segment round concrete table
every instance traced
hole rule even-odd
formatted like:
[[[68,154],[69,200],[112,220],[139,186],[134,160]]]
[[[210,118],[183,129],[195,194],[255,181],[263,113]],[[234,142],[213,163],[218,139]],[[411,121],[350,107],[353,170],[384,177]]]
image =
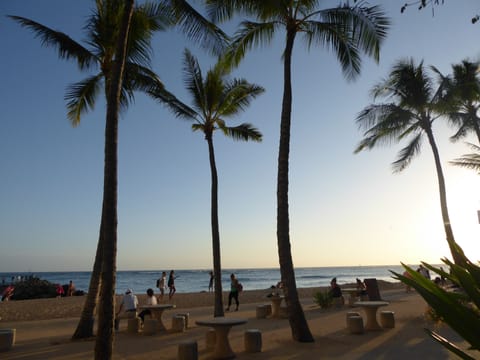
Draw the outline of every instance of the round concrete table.
[[[167,330],[162,320],[162,315],[165,310],[175,308],[175,305],[171,304],[158,304],[156,305],[144,305],[137,307],[140,309],[150,310],[152,316],[156,318],[158,322],[157,328],[159,331],[163,331]]]
[[[279,318],[280,316],[280,309],[281,303],[284,298],[284,296],[282,295],[274,295],[270,297],[270,298],[272,305],[272,312],[271,316],[274,318]]]
[[[355,306],[361,307],[365,310],[366,318],[365,330],[380,330],[381,328],[377,321],[376,316],[377,311],[379,307],[389,305],[389,302],[383,301],[362,301],[358,302],[355,302]]]
[[[206,326],[210,327],[214,329],[216,337],[214,350],[212,358],[215,359],[228,359],[235,358],[235,354],[231,348],[228,337],[229,332],[232,326],[241,325],[247,323],[246,319],[231,318],[219,317],[205,320],[197,320],[196,324],[200,326]]]

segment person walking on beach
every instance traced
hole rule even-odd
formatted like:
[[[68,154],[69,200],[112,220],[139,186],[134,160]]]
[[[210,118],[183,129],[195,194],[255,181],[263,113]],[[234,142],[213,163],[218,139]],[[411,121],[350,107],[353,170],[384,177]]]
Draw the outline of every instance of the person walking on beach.
[[[211,292],[213,291],[214,278],[214,274],[213,271],[210,271],[210,277],[208,291]]]
[[[160,277],[157,281],[157,286],[159,289],[160,293],[159,297],[159,301],[161,301],[163,300],[166,287],[166,273],[164,270],[162,273],[161,279]]]
[[[231,283],[231,287],[228,300],[228,305],[226,309],[227,312],[228,310],[229,312],[231,304],[233,298],[234,299],[236,303],[236,307],[235,311],[238,311],[239,305],[239,301],[238,297],[239,293],[239,282],[238,280],[233,273],[230,275]]]
[[[174,270],[171,270],[168,281],[169,295],[169,299],[171,299],[176,291],[175,285],[174,282],[175,281]]]

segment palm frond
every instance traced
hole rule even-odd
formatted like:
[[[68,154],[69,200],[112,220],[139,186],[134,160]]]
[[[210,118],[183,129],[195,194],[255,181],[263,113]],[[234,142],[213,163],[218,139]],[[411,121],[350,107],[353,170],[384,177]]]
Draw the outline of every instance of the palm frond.
[[[71,85],[67,88],[65,99],[67,102],[67,117],[75,128],[80,122],[81,115],[93,109],[94,107],[95,101],[102,88],[102,83],[103,75],[102,73],[89,77],[86,79]]]
[[[176,22],[186,36],[196,44],[198,44],[209,51],[214,55],[218,55],[222,54],[228,44],[229,38],[221,29],[204,17],[197,11],[185,0],[166,0],[171,7]]]
[[[76,60],[78,65],[81,70],[85,70],[97,64],[98,59],[91,52],[62,32],[56,31],[34,21],[23,17],[17,16],[7,15],[12,19],[24,27],[28,28],[34,33],[35,37],[40,39],[43,46],[50,47],[57,49],[59,57],[63,59],[72,59]]]
[[[217,111],[224,116],[232,116],[246,110],[246,109],[256,97],[265,92],[264,88],[258,85],[249,83],[244,79],[234,79],[230,81],[227,81],[224,85],[223,95]]]
[[[123,83],[123,87],[128,88],[133,90],[131,91],[140,91],[144,93],[148,93],[152,89],[158,86],[163,86],[162,82],[156,73],[155,73],[149,68],[136,63],[128,62],[125,65],[125,73]]]
[[[199,114],[193,109],[181,101],[174,95],[165,89],[165,87],[160,82],[156,87],[152,88],[148,91],[148,95],[157,101],[161,104],[167,107],[176,117],[188,120],[195,120],[200,118]]]
[[[373,104],[368,106],[357,115],[356,121],[360,129],[366,129],[364,133],[364,138],[353,152],[357,153],[365,149],[372,149],[378,145],[390,145],[399,142],[402,135],[412,122],[415,119],[413,114],[409,111],[401,108],[393,103],[385,104]]]
[[[153,52],[151,44],[151,41],[155,32],[165,30],[173,25],[167,8],[160,3],[158,4],[153,4],[148,2],[136,7],[133,13],[129,32],[127,52],[127,59],[131,62],[143,65],[144,66],[149,66]]]
[[[464,114],[450,114],[449,119],[454,123],[459,124],[457,130],[450,138],[451,142],[455,142],[466,137],[471,129],[471,127],[469,126],[467,121],[463,122],[462,123],[461,119],[464,119]]]
[[[243,123],[239,125],[234,127],[224,127],[221,129],[225,135],[233,139],[234,140],[251,141],[262,142],[262,134],[254,127],[248,123]]]
[[[352,27],[354,36],[363,52],[372,57],[378,62],[380,54],[380,47],[386,36],[391,24],[390,18],[388,18],[380,6],[363,6],[362,2],[359,6],[355,6],[354,9],[351,28]]]
[[[222,22],[226,20],[230,20],[235,14],[244,14],[254,16],[263,21],[271,18],[273,13],[277,14],[281,13],[285,13],[288,5],[285,2],[276,0],[265,0],[261,1],[253,0],[206,0],[207,8],[207,12],[212,21],[217,22]]]
[[[464,154],[461,158],[458,158],[451,161],[449,163],[455,166],[457,166],[473,170],[480,174],[480,148],[478,149],[479,153]]]
[[[421,146],[422,134],[420,133],[415,136],[404,148],[399,151],[398,158],[392,164],[393,172],[396,173],[403,171],[411,162],[415,156],[419,154]]]
[[[226,50],[222,58],[222,60],[227,67],[236,67],[244,57],[247,51],[257,46],[262,46],[270,43],[273,38],[275,28],[279,26],[279,23],[272,22],[264,23],[260,23],[248,21],[244,21],[240,24],[239,29],[235,34],[230,45]]]
[[[305,34],[308,46],[314,43],[330,48],[334,51],[345,75],[349,80],[354,79],[360,72],[361,59],[360,54],[361,51],[378,61],[379,57],[379,50],[382,40],[386,37],[386,33],[389,27],[389,20],[380,8],[376,6],[371,7],[357,6],[352,7],[346,5],[335,8],[326,9],[315,12],[313,17],[318,18],[318,20],[313,20],[303,21],[301,27]]]
[[[304,23],[303,26],[308,47],[310,48],[312,44],[330,49],[334,52],[341,66],[343,72],[348,80],[352,80],[360,73],[361,65],[361,59],[358,47],[352,40],[345,31],[344,24],[338,23],[333,18],[322,22],[309,21]]]
[[[183,72],[183,79],[185,86],[192,98],[194,104],[194,108],[200,111],[204,111],[207,106],[205,90],[203,82],[203,77],[202,72],[197,60],[191,53],[188,49],[184,49]]]

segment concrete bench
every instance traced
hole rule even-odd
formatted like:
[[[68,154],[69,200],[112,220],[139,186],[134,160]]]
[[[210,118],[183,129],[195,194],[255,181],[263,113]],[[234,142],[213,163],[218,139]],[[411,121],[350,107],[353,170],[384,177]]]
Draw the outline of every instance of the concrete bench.
[[[177,332],[183,332],[186,330],[185,317],[186,316],[180,315],[174,315],[172,318],[172,331]]]
[[[257,305],[256,310],[256,319],[262,319],[266,318],[269,314],[269,307],[271,313],[271,305],[263,304],[261,305]]]
[[[9,350],[14,346],[15,342],[16,333],[16,329],[0,329],[0,352],[8,351]]]
[[[206,345],[206,349],[209,351],[211,351],[214,349],[216,341],[216,333],[214,329],[208,329],[205,336]]]
[[[155,319],[145,319],[143,329],[143,334],[146,335],[154,335],[157,331],[158,321]]]
[[[262,335],[260,330],[256,329],[250,329],[245,331],[244,336],[244,342],[245,350],[248,354],[249,353],[261,352],[262,346]]]
[[[185,319],[185,329],[188,329],[189,327],[189,313],[179,313],[175,315],[183,316]]]
[[[178,346],[178,357],[177,355],[178,360],[197,360],[198,358],[198,349],[197,342],[195,341],[187,341],[180,343]]]
[[[138,318],[130,318],[132,319],[128,319],[127,332],[130,333],[138,333],[140,326],[140,319]]]
[[[381,311],[380,316],[380,322],[382,327],[385,328],[394,328],[395,326],[394,312],[392,311]]]
[[[348,323],[348,318],[352,316],[361,316],[359,312],[353,311],[348,311],[346,314],[346,319]]]
[[[347,328],[350,334],[362,334],[364,333],[364,329],[363,320],[361,316],[353,315],[349,317],[347,317]]]

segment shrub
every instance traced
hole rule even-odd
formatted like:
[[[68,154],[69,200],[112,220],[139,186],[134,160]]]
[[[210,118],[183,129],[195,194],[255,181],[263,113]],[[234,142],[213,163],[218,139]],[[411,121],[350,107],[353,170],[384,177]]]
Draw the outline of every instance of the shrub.
[[[30,277],[25,280],[23,280],[14,284],[15,289],[13,294],[11,298],[13,300],[24,300],[28,299],[49,298],[56,297],[56,285],[46,280],[42,280],[36,277]]]
[[[327,308],[331,307],[333,302],[333,298],[330,293],[329,291],[325,290],[323,291],[319,291],[314,294],[314,302],[322,308]]]

